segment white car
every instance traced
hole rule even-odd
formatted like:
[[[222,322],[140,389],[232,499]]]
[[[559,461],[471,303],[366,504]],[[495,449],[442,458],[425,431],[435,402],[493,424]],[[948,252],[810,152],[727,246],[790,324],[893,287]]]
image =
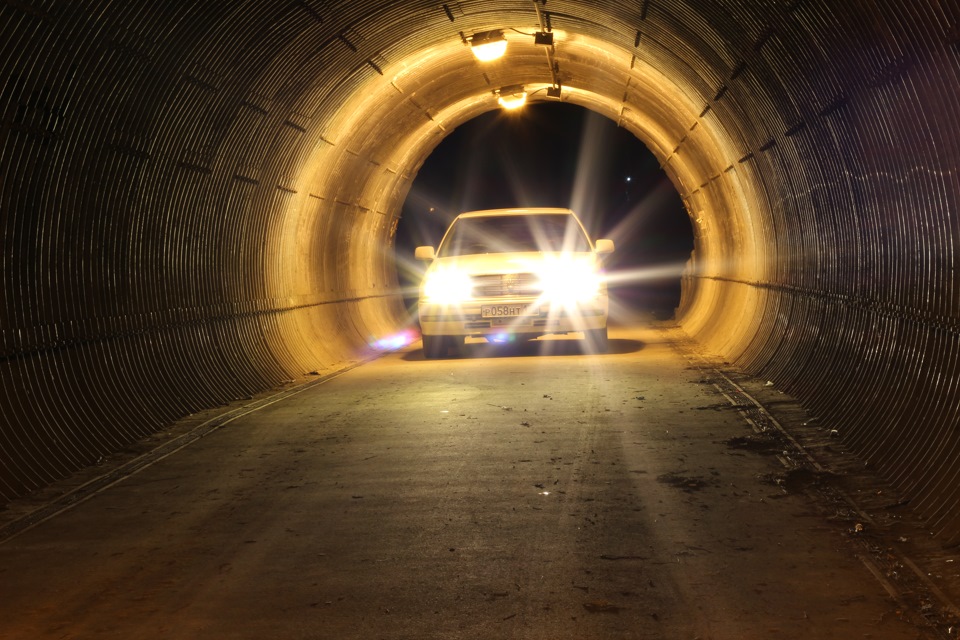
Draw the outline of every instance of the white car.
[[[425,358],[445,357],[450,348],[463,345],[466,337],[482,337],[494,342],[532,339],[542,335],[582,332],[591,352],[607,351],[608,295],[603,273],[601,256],[614,250],[613,241],[599,238],[594,245],[574,212],[568,209],[550,208],[479,210],[461,214],[450,225],[437,250],[428,245],[415,249],[416,259],[429,262],[419,292],[419,318]]]

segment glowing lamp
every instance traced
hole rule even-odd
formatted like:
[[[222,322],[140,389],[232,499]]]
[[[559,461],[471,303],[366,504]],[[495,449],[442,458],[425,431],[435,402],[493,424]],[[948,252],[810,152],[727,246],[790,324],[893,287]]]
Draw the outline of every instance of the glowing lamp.
[[[482,62],[488,62],[502,57],[505,53],[507,45],[507,41],[501,29],[474,34],[470,40],[471,50],[477,59]]]
[[[498,102],[502,108],[509,110],[517,109],[525,105],[528,97],[523,85],[513,85],[501,88],[498,93]]]

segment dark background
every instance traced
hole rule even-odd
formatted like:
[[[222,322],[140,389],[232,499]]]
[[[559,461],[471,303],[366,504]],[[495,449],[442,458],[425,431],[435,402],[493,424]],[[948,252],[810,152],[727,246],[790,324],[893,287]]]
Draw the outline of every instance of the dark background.
[[[616,252],[607,259],[607,271],[619,281],[610,290],[619,303],[637,310],[651,310],[661,317],[670,317],[679,300],[679,274],[693,247],[691,224],[679,195],[648,148],[632,134],[607,118],[571,104],[541,102],[510,112],[498,109],[479,116],[455,129],[438,146],[421,167],[404,204],[396,241],[396,254],[408,307],[413,305],[423,265],[412,260],[414,246],[438,244],[451,220],[463,211],[493,208],[546,206],[569,207],[578,214],[592,238],[607,237],[615,240]]]

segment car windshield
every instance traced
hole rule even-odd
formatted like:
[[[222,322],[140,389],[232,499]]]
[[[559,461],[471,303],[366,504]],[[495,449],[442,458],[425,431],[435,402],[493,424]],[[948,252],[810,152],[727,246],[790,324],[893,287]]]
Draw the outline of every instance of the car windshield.
[[[527,216],[515,215],[489,216],[460,218],[455,222],[439,249],[438,256],[444,257],[492,253],[530,252],[586,252],[591,250],[588,239],[574,217],[569,214],[540,214]]]

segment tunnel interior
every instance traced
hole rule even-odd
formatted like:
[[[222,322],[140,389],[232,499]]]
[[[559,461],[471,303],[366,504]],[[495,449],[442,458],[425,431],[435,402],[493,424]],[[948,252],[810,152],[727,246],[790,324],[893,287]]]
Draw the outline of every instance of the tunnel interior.
[[[394,246],[399,279],[407,308],[416,316],[418,288],[425,265],[414,260],[414,248],[421,245],[437,245],[454,217],[464,211],[516,207],[558,207],[574,209],[592,238],[611,238],[621,249],[605,259],[609,290],[615,294],[613,322],[627,322],[638,313],[658,318],[670,319],[679,303],[681,272],[693,248],[692,228],[682,200],[655,157],[643,143],[613,121],[578,106],[555,100],[534,102],[522,109],[489,111],[461,125],[443,139],[421,166],[403,205]]]
[[[25,495],[193,412],[235,401],[306,374],[331,372],[372,355],[371,343],[407,323],[392,250],[403,203],[420,167],[443,139],[463,123],[497,108],[496,90],[520,84],[538,101],[560,86],[560,100],[612,120],[649,148],[681,197],[694,230],[694,252],[683,274],[677,322],[703,348],[794,395],[850,447],[904,491],[933,532],[950,540],[959,537],[958,326],[958,109],[960,18],[953,3],[868,2],[635,0],[630,2],[549,0],[207,2],[203,3],[29,0],[2,4],[0,223],[2,242],[0,495],[6,501]],[[482,65],[470,52],[473,34],[502,29],[509,46],[503,59]],[[552,45],[537,44],[536,32],[552,34]]]

